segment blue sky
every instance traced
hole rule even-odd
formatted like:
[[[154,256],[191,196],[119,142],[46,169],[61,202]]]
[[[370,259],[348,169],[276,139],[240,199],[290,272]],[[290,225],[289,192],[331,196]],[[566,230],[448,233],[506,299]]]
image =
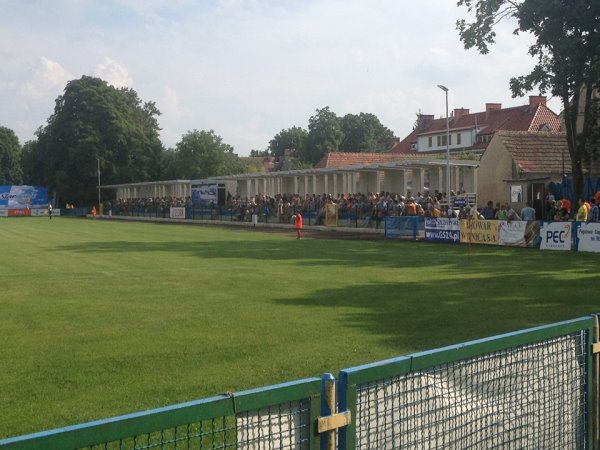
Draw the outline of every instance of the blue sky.
[[[270,139],[281,130],[292,126],[307,127],[309,118],[317,108],[328,106],[339,115],[363,112],[373,113],[400,138],[409,133],[418,111],[439,116],[445,115],[445,98],[437,83],[448,86],[450,109],[462,107],[481,112],[486,102],[498,102],[508,107],[527,103],[527,98],[511,99],[509,77],[528,73],[534,62],[527,54],[530,37],[511,35],[515,24],[504,23],[489,56],[462,49],[454,23],[467,13],[452,0],[308,0],[304,1],[250,0],[0,0],[0,125],[13,129],[22,143],[32,138],[37,128],[44,125],[67,81],[86,75],[97,76],[117,86],[133,87],[144,101],[155,101],[160,111],[161,139],[170,148],[189,130],[213,129],[242,156],[252,149],[265,149]],[[557,99],[548,104],[557,114],[561,110]]]

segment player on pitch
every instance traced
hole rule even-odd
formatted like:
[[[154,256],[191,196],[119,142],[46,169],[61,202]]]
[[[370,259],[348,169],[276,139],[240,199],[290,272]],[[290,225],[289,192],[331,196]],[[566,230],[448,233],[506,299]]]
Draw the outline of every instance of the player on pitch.
[[[292,217],[295,229],[296,229],[297,233],[297,239],[301,239],[301,232],[303,225],[303,221],[302,217],[300,213],[298,213],[292,216]]]

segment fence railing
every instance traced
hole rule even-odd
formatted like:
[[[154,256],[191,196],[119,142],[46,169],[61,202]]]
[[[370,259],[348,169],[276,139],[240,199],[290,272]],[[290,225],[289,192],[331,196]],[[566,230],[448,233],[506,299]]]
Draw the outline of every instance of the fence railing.
[[[150,449],[242,449],[246,450],[334,448],[335,443],[339,449],[446,449],[450,448],[597,449],[599,432],[598,354],[598,316],[589,316],[419,353],[340,371],[336,398],[334,377],[328,374],[322,380],[314,378],[237,393],[233,393],[167,407],[0,441],[1,450]]]

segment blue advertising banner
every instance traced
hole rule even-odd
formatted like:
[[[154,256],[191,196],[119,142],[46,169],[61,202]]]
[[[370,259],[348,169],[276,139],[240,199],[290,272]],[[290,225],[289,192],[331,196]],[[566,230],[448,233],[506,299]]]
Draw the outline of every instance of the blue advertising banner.
[[[417,239],[419,224],[419,217],[415,216],[385,216],[385,236],[389,238],[403,238],[409,237],[413,239]]]
[[[459,220],[454,218],[425,218],[425,239],[432,241],[452,243],[460,243],[460,227]]]
[[[48,189],[44,187],[28,186],[24,185],[20,186],[10,185],[2,185],[0,188],[0,208],[5,209],[14,209],[37,208],[48,207]]]

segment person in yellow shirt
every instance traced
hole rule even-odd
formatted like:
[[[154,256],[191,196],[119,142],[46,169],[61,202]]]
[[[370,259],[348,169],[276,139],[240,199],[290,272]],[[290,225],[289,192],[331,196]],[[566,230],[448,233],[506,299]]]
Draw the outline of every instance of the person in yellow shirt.
[[[583,200],[584,199],[579,198],[578,203],[579,207],[577,213],[576,220],[582,222],[586,222],[587,220],[588,210]]]

